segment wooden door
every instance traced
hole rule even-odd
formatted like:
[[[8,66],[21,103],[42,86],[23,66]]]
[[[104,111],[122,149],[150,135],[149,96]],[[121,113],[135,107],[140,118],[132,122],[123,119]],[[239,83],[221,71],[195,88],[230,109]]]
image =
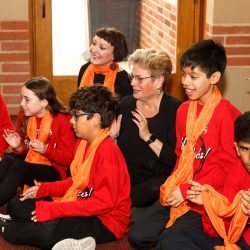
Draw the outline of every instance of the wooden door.
[[[54,76],[53,73],[52,48],[52,0],[29,0],[29,15],[31,34],[31,67],[33,76],[44,76],[51,80],[53,83],[58,95],[63,102],[68,106],[68,101],[71,94],[76,90],[77,86],[77,76]]]
[[[53,76],[52,53],[52,0],[29,0],[29,15],[31,35],[31,67],[33,76],[40,75],[44,76],[50,79],[53,83],[61,100],[67,105],[68,104],[68,100],[72,92],[76,91],[76,82],[77,76]],[[179,59],[183,52],[191,45],[195,42],[203,38],[204,22],[204,4],[205,0],[178,0],[177,21],[177,39],[176,56],[177,64],[176,71],[172,76],[172,83],[169,90],[170,93],[183,101],[185,98],[180,81],[180,76]]]
[[[205,22],[204,24],[205,16],[205,6],[206,0],[178,0],[177,21],[177,32],[176,63],[176,72],[172,76],[172,80],[169,92],[173,95],[177,97],[181,100],[185,100],[186,98],[183,89],[181,85],[181,74],[179,64],[180,58],[184,51],[194,43],[202,39],[204,34],[205,26],[204,28]]]

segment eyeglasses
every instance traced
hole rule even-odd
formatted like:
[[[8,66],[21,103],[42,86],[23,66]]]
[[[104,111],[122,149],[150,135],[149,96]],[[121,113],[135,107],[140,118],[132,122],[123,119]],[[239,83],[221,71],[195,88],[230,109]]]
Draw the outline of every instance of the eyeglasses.
[[[74,119],[75,121],[80,117],[86,115],[90,115],[93,113],[89,112],[81,112],[71,111],[71,115]]]
[[[128,75],[128,76],[131,82],[134,78],[135,80],[138,84],[141,84],[144,79],[155,77],[152,75],[153,76],[142,77],[137,75],[129,74]]]

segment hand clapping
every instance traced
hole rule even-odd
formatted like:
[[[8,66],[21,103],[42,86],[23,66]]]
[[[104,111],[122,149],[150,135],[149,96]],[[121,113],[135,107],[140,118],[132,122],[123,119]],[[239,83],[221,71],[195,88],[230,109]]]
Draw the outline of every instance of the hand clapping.
[[[139,135],[141,139],[145,141],[149,139],[150,135],[150,133],[148,127],[148,123],[146,118],[137,108],[136,110],[131,112],[134,118],[132,119],[133,121],[137,126],[139,130]]]
[[[44,154],[46,152],[47,146],[46,144],[45,144],[41,141],[37,139],[30,141],[29,145],[33,150],[42,154]]]
[[[5,140],[12,148],[17,149],[19,146],[20,148],[21,142],[21,138],[18,133],[17,133],[13,130],[12,130],[6,129],[8,130],[4,130],[3,136]]]
[[[118,137],[120,131],[122,116],[121,114],[116,118],[118,119],[114,119],[111,125],[110,130],[110,136],[114,139]]]

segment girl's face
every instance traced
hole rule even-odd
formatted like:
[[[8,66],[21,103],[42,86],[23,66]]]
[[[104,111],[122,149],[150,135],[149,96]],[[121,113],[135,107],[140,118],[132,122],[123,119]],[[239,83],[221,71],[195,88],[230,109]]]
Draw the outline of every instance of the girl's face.
[[[25,116],[33,116],[42,117],[44,116],[46,112],[46,108],[48,104],[48,101],[45,99],[41,100],[36,96],[34,92],[24,86],[21,89],[21,102],[20,104],[24,112]]]
[[[99,66],[103,66],[112,62],[114,58],[114,46],[113,46],[105,40],[104,39],[97,36],[94,36],[92,43],[90,47],[91,61],[91,63]]]

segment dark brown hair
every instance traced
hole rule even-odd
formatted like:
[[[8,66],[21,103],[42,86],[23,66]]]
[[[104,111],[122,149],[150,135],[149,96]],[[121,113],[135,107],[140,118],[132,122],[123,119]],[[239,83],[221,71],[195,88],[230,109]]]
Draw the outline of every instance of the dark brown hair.
[[[239,116],[238,117],[235,121],[234,126],[234,131],[235,141],[238,142],[250,143],[250,111],[244,113]]]
[[[46,99],[48,101],[48,105],[46,108],[53,114],[63,113],[67,114],[69,113],[65,106],[62,103],[57,96],[55,89],[51,82],[46,78],[45,77],[37,76],[38,77],[34,77],[27,81],[24,85],[27,89],[31,90],[40,100]],[[27,137],[26,136],[26,131],[28,119],[29,118],[24,116],[20,129],[20,136],[23,138]]]
[[[202,40],[194,44],[184,52],[184,53],[181,57],[180,62],[180,66],[182,70],[184,67],[191,67],[192,70],[197,67],[200,68],[206,75],[208,79],[214,72],[219,71],[222,76],[224,72],[226,67],[227,61],[226,52],[224,46],[220,43],[211,39],[206,39],[208,40]]]
[[[107,88],[102,85],[98,84],[93,84],[95,85],[85,87],[80,89],[73,93],[70,99],[70,106],[71,110],[83,111],[90,113],[87,117],[87,119],[91,119],[95,113],[99,113],[101,117],[101,128],[105,128],[110,127],[113,120],[115,118],[118,111],[118,101]]]

